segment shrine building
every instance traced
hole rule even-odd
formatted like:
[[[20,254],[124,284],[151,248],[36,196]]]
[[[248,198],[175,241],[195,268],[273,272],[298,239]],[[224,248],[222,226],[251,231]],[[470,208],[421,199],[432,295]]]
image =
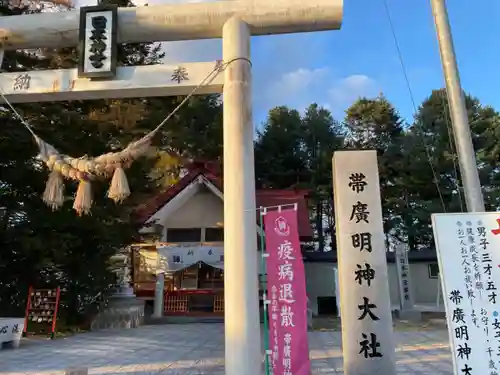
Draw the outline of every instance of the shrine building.
[[[208,163],[194,163],[177,183],[144,204],[137,211],[137,219],[145,225],[142,230],[143,242],[132,246],[132,285],[136,296],[145,300],[147,310],[153,310],[157,273],[164,272],[164,302],[163,311],[165,316],[224,316],[224,253],[231,250],[230,245],[225,246],[224,242],[222,182],[218,168]],[[337,251],[319,252],[302,251],[306,275],[306,288],[313,314],[338,314],[334,268],[337,262]],[[415,303],[427,310],[434,310],[436,303],[440,310],[443,305],[438,288],[436,255],[432,250],[410,254],[410,277],[420,285],[426,284],[427,288],[416,288],[414,283],[410,283]],[[290,189],[281,190],[269,189],[256,189],[256,207],[274,207],[280,205],[297,204],[300,241],[303,246],[313,239],[313,230],[309,219],[307,191]],[[394,254],[387,253],[391,302],[395,310],[399,302],[398,287]],[[256,282],[260,281],[260,297],[265,286],[265,276],[260,268],[260,275]],[[259,238],[254,253],[261,265]],[[256,221],[255,234],[259,237],[259,225]]]
[[[132,278],[135,295],[152,303],[154,299],[157,272],[165,272],[165,286],[164,315],[192,315],[223,314],[224,304],[224,252],[232,250],[224,244],[222,180],[216,168],[207,163],[195,163],[177,183],[158,195],[138,209],[139,220],[144,223],[144,243],[133,247]],[[309,219],[307,204],[307,190],[273,190],[256,190],[256,207],[275,207],[279,205],[297,204],[298,210],[299,234],[301,242],[312,241],[313,232]],[[260,249],[255,249],[255,255],[260,263]],[[259,225],[256,221],[255,232],[259,237]],[[260,269],[260,279],[264,278]],[[261,297],[263,288],[259,288]],[[327,289],[332,290],[331,284]]]

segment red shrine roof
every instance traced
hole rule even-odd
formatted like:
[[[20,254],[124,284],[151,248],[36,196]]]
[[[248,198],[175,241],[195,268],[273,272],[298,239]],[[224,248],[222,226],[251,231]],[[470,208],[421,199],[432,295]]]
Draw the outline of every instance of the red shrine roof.
[[[209,163],[193,163],[192,167],[188,167],[189,172],[174,185],[157,195],[144,204],[138,207],[135,213],[137,218],[141,222],[145,222],[182,191],[200,176],[204,177],[218,189],[222,192],[223,182],[218,172],[218,168],[215,164]],[[281,205],[298,204],[298,214],[299,234],[302,240],[306,240],[313,237],[313,231],[309,219],[309,215],[306,198],[308,193],[308,190],[287,189],[283,190],[269,189],[260,189],[256,191],[256,203],[257,207],[271,207]]]

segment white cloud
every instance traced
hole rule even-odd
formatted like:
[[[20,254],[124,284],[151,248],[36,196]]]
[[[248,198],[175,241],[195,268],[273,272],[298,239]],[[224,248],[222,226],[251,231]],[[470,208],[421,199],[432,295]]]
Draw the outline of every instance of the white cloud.
[[[331,109],[335,111],[341,110],[343,111],[357,99],[364,96],[369,97],[375,96],[380,92],[378,83],[373,79],[365,75],[359,74],[355,74],[344,78],[334,83],[332,87],[328,90],[328,94],[331,105]]]
[[[362,96],[372,97],[378,94],[379,85],[374,79],[362,74],[355,74],[344,77],[339,77],[333,73],[331,69],[327,68],[320,68],[314,69],[300,68],[296,70],[282,74],[280,78],[266,88],[265,93],[265,99],[268,109],[280,105],[287,105],[303,111],[308,105],[314,102],[332,111],[333,115],[340,119],[343,115],[343,111],[358,98]]]
[[[277,83],[287,92],[291,90],[295,92],[299,90],[302,90],[320,81],[328,76],[329,72],[327,68],[323,68],[311,70],[310,69],[300,68],[298,70],[284,74],[281,81]]]
[[[300,68],[294,71],[283,73],[279,79],[269,84],[264,87],[264,94],[260,105],[264,105],[270,108],[281,105],[287,105],[299,110],[303,110],[309,105],[312,92],[316,90],[318,85],[321,86],[324,81],[330,79],[330,71],[326,68],[312,69]]]

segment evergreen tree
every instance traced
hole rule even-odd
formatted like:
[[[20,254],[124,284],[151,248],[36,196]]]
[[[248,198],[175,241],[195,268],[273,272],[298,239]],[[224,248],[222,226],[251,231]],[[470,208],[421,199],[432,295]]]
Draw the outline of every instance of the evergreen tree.
[[[332,185],[331,172],[331,160],[333,151],[343,146],[343,137],[341,129],[328,110],[312,104],[302,117],[298,111],[283,107],[278,107],[271,110],[262,131],[258,133],[255,145],[255,155],[257,186],[263,188],[287,189],[292,187],[308,189],[310,193],[309,201],[312,220],[315,231],[316,248],[321,251],[334,245]]]
[[[409,204],[406,214],[405,230],[408,234],[412,248],[433,247],[430,217],[433,212],[461,212],[466,210],[465,199],[454,141],[451,120],[445,90],[435,90],[419,107],[414,123],[406,135],[405,162],[402,166],[407,172],[401,184],[405,187]],[[479,173],[487,210],[497,210],[500,191],[498,187],[499,177],[497,165],[499,160],[500,116],[493,108],[481,105],[479,100],[469,95],[465,95],[465,99]]]
[[[400,180],[405,171],[397,166],[401,162],[403,155],[404,123],[396,109],[384,96],[380,96],[374,99],[360,98],[347,109],[344,124],[347,130],[347,147],[355,149],[376,149],[378,158],[379,173],[384,218],[384,229],[386,233],[397,234],[394,230],[401,219],[400,210],[405,204],[401,194],[400,187],[396,185],[399,178]]]
[[[283,106],[270,110],[267,121],[263,125],[262,131],[257,131],[257,139],[255,143],[255,155],[257,187],[264,188],[284,189],[304,183],[308,180],[307,166],[303,149],[303,141],[301,132],[302,128],[302,121],[299,112]]]
[[[154,186],[148,175],[154,160],[139,160],[127,172],[132,191],[136,194],[119,206],[105,197],[109,181],[93,182],[94,202],[91,216],[78,217],[72,209],[72,199],[76,186],[70,182],[66,182],[68,202],[59,210],[53,213],[43,203],[41,199],[48,173],[36,158],[37,149],[29,133],[10,111],[4,110],[0,114],[1,135],[0,140],[0,205],[2,209],[0,238],[2,245],[0,260],[0,314],[22,314],[29,284],[38,287],[59,286],[63,289],[62,316],[75,321],[96,309],[114,283],[114,276],[109,267],[109,259],[125,246],[138,240],[139,224],[130,219],[130,213],[138,203],[138,198],[151,193]],[[65,153],[76,157],[86,155],[97,156],[114,149],[124,147],[129,141],[137,139],[156,125],[147,121],[150,108],[140,99],[134,100],[39,103],[15,106],[39,136]],[[66,48],[61,50],[10,51],[5,54],[3,71],[21,71],[33,69],[71,68],[77,64],[76,48]],[[162,56],[157,45],[149,43],[120,45],[120,65],[159,63]],[[127,122],[117,123],[115,114],[128,110]],[[4,9],[3,15],[19,14],[30,10]]]

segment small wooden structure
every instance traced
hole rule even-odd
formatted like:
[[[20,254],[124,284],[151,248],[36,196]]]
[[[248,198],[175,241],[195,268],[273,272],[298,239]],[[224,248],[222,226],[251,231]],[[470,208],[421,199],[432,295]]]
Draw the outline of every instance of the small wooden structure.
[[[24,335],[33,334],[38,334],[47,335],[54,339],[56,329],[57,317],[58,313],[60,296],[60,288],[58,287],[54,289],[35,289],[30,286],[28,294],[27,303],[25,314],[24,331]]]

